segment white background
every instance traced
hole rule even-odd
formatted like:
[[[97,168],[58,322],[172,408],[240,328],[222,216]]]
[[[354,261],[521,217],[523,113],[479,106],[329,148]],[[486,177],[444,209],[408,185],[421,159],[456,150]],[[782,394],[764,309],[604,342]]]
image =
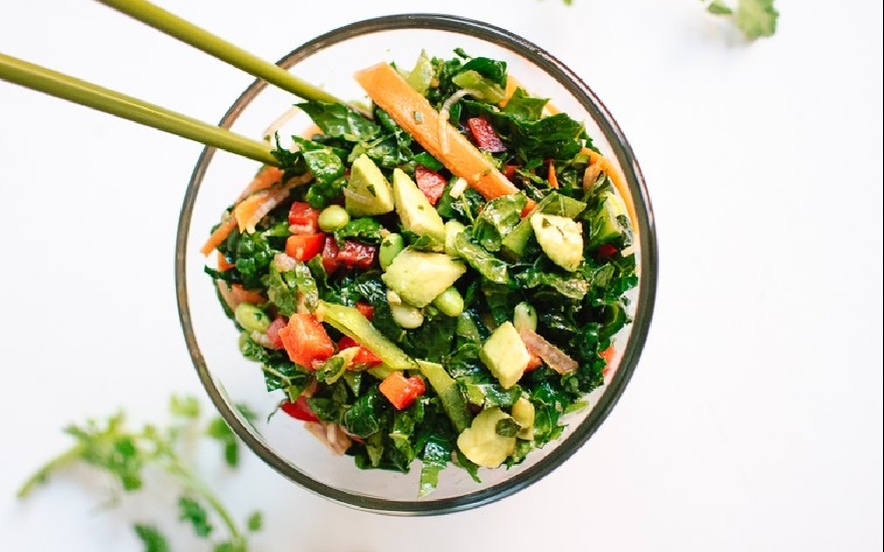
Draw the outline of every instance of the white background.
[[[300,42],[348,21],[386,13],[441,10],[490,21],[527,37],[567,62],[594,88],[624,128],[646,175],[657,219],[660,250],[659,294],[651,333],[635,376],[610,418],[588,444],[562,468],[525,492],[478,510],[435,518],[402,519],[368,514],[333,505],[292,485],[249,454],[235,475],[206,459],[204,473],[240,517],[257,506],[266,512],[266,529],[253,540],[258,552],[374,552],[474,550],[733,551],[870,551],[882,548],[882,9],[880,1],[776,0],[782,15],[776,36],[747,45],[693,0],[576,0],[570,8],[555,0],[479,0],[347,2],[163,0],[160,4],[268,59],[276,59]],[[181,337],[175,305],[172,266],[176,218],[199,145],[0,82],[0,490],[0,551],[140,550],[128,526],[132,519],[157,519],[179,550],[202,550],[166,506],[172,489],[155,488],[117,510],[100,510],[105,485],[84,470],[69,471],[22,503],[13,498],[16,487],[37,465],[69,444],[60,427],[125,406],[135,419],[163,420],[169,393],[202,393]],[[252,78],[88,0],[1,0],[0,51],[46,65],[214,122]]]

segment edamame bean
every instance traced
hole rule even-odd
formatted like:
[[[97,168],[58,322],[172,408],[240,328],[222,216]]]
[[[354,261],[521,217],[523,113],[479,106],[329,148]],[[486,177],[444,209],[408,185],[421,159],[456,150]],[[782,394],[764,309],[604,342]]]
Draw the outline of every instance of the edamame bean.
[[[526,302],[520,302],[514,307],[513,324],[517,330],[527,328],[533,331],[536,331],[537,325],[537,315],[536,310],[533,306]]]
[[[234,318],[243,328],[249,331],[265,332],[269,327],[271,322],[270,318],[264,311],[257,307],[248,303],[241,303],[236,308],[234,312]]]
[[[346,210],[339,205],[330,205],[321,211],[318,220],[319,228],[324,232],[333,232],[342,228],[350,221],[350,217]]]
[[[411,305],[405,303],[395,304],[390,303],[391,314],[395,322],[403,329],[412,329],[420,327],[424,321],[424,316],[421,310]]]
[[[453,317],[459,316],[464,311],[464,299],[456,287],[450,286],[433,300],[433,305],[437,307],[442,313],[448,316]]]
[[[393,261],[393,259],[405,248],[404,240],[401,234],[395,233],[391,233],[382,239],[378,254],[378,258],[381,268],[385,270]]]

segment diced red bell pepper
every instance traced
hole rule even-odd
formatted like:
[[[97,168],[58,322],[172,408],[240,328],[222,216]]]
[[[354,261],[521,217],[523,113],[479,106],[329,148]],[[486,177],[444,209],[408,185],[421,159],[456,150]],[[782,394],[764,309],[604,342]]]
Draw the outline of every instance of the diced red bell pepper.
[[[291,205],[288,217],[292,233],[304,233],[309,234],[318,232],[318,219],[320,214],[319,210],[312,207],[308,203],[296,201]]]
[[[374,309],[370,304],[360,301],[355,304],[355,307],[366,319],[371,320],[373,316]]]
[[[325,234],[321,233],[315,233],[313,234],[293,234],[287,238],[286,242],[285,251],[287,255],[299,261],[305,262],[311,259],[322,251],[325,243]]]
[[[358,346],[359,350],[353,359],[353,366],[376,366],[384,362],[372,352],[348,336],[343,336],[338,343],[338,349],[341,350]]]
[[[371,267],[375,258],[377,247],[373,245],[364,244],[354,240],[345,240],[343,248],[340,249],[337,256],[337,260],[341,262],[345,267],[350,268],[367,269]]]
[[[335,272],[341,263],[338,258],[339,248],[335,239],[333,236],[326,236],[321,254],[323,267],[327,274],[331,274]]]
[[[425,392],[426,388],[424,381],[420,376],[413,376],[406,378],[401,371],[395,371],[390,374],[380,383],[379,388],[380,392],[390,401],[397,410],[402,410],[408,407],[420,396]]]
[[[418,164],[415,168],[415,182],[417,186],[423,193],[432,206],[436,204],[442,195],[447,184],[447,179],[438,172]]]
[[[476,144],[479,148],[491,153],[498,153],[506,151],[507,147],[487,119],[483,117],[475,117],[467,119],[467,124]]]
[[[287,325],[287,321],[283,317],[278,317],[272,321],[266,331],[268,337],[271,343],[277,348],[283,348],[283,343],[279,335],[279,331]]]
[[[334,354],[335,346],[322,324],[314,315],[307,313],[296,313],[290,317],[287,325],[278,331],[278,335],[291,361],[307,369],[312,370],[314,361],[326,360]]]
[[[284,400],[280,405],[280,409],[294,419],[310,422],[318,422],[319,419],[310,407],[304,395],[299,396],[295,402]]]
[[[508,179],[512,180],[516,173],[517,165],[507,164],[504,168],[503,173]]]

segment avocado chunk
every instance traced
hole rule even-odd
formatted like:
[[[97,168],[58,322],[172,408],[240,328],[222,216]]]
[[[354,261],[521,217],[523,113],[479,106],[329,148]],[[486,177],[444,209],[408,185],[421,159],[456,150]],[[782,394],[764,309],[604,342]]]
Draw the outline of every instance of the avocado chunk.
[[[344,190],[345,202],[345,210],[353,217],[381,215],[393,211],[395,206],[390,185],[376,164],[366,154],[360,154],[352,164],[349,180]]]
[[[450,256],[456,258],[459,256],[456,246],[456,241],[457,235],[463,232],[466,228],[464,224],[454,219],[452,219],[445,222],[445,233],[444,252]]]
[[[586,209],[587,204],[583,202],[555,192],[551,192],[539,202],[531,211],[528,217],[523,218],[509,234],[502,239],[501,246],[503,250],[513,256],[520,257],[524,254],[525,248],[531,235],[530,215],[539,214],[546,214],[563,216],[568,218],[575,219]]]
[[[488,468],[497,468],[515,451],[516,437],[507,437],[497,433],[498,423],[511,417],[498,407],[494,407],[481,411],[473,420],[469,428],[460,433],[457,440],[458,449],[471,461],[480,466]]]
[[[447,373],[441,364],[422,360],[417,360],[421,373],[429,382],[431,387],[435,390],[447,415],[458,433],[464,431],[470,424],[471,415],[463,395],[455,380]]]
[[[418,368],[416,362],[397,346],[376,329],[357,308],[321,301],[316,313],[322,320],[349,337],[379,357],[385,365],[394,370],[405,370]]]
[[[632,232],[630,228],[628,215],[625,203],[617,193],[609,190],[602,193],[598,210],[591,214],[587,213],[585,219],[589,224],[588,246],[593,249],[605,243],[611,243],[619,247],[626,247],[632,243]]]
[[[393,194],[395,209],[400,218],[404,229],[421,236],[429,236],[441,244],[444,243],[446,235],[444,221],[423,193],[405,172],[398,168],[393,171]]]
[[[564,269],[571,272],[576,271],[583,259],[583,245],[582,224],[566,217],[554,215],[536,214],[530,217],[531,224],[540,247],[553,262]]]
[[[518,382],[521,378],[531,359],[530,355],[519,333],[511,322],[507,321],[497,327],[485,343],[480,351],[479,356],[482,361],[505,389],[509,389]]]
[[[466,272],[465,264],[452,258],[444,253],[427,252],[406,248],[395,257],[382,276],[382,279],[389,289],[395,292],[406,302],[415,307],[422,308],[428,305],[438,296],[447,289],[462,275]]]
[[[511,415],[521,428],[516,437],[525,440],[533,440],[534,433],[535,408],[531,401],[521,396],[513,405],[511,411]]]

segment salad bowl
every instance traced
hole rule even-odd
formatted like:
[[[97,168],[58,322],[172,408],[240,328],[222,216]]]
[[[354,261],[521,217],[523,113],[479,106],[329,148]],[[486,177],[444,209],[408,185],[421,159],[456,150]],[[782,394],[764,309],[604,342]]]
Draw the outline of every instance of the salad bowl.
[[[561,430],[548,442],[516,460],[485,468],[466,461],[474,470],[448,467],[429,477],[418,459],[408,470],[367,469],[348,454],[330,454],[328,438],[318,439],[303,427],[303,417],[287,415],[296,399],[270,383],[268,371],[243,355],[242,319],[235,325],[219,303],[219,289],[207,272],[218,270],[201,250],[207,237],[218,227],[220,214],[228,210],[258,169],[255,162],[211,148],[202,150],[185,192],[176,241],[175,271],[180,322],[193,365],[209,397],[236,435],[265,463],[296,484],[329,500],[357,509],[393,515],[436,515],[474,508],[508,496],[536,482],[567,460],[597,431],[625,389],[639,359],[652,319],[657,275],[656,239],[650,201],[641,171],[625,136],[600,100],[580,78],[545,50],[507,31],[482,22],[439,14],[404,14],[356,22],[314,38],[281,59],[278,65],[354,105],[354,112],[369,109],[370,101],[354,74],[384,61],[411,68],[422,54],[447,59],[457,52],[505,62],[506,70],[535,97],[548,99],[548,113],[564,113],[583,124],[595,153],[606,161],[605,170],[618,178],[620,196],[632,223],[630,244],[622,253],[634,260],[634,280],[624,299],[626,325],[614,335],[601,384],[561,415]],[[313,122],[304,110],[291,108],[301,100],[257,80],[238,97],[218,125],[250,137],[284,140],[290,136],[302,136]],[[358,435],[349,435],[360,449],[364,442]],[[545,306],[542,301],[534,307],[542,312]]]

